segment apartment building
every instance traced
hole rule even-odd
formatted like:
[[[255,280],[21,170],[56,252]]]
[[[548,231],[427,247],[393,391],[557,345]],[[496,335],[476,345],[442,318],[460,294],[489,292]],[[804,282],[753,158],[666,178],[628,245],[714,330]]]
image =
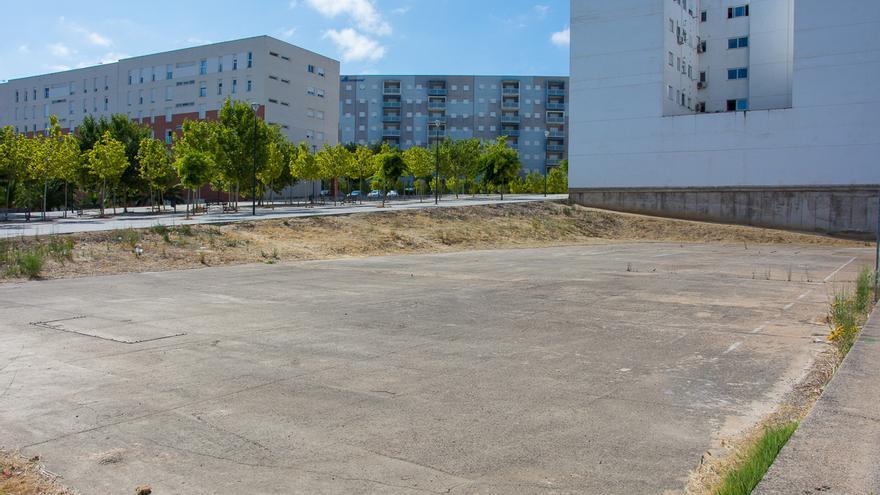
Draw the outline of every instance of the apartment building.
[[[339,142],[367,144],[383,142],[405,149],[414,146],[430,146],[447,137],[456,140],[474,138],[489,141],[503,135],[508,137],[508,145],[518,150],[524,169],[544,172],[545,167],[554,167],[567,157],[568,133],[568,77],[523,76],[415,75],[390,76],[376,75],[346,75],[341,77],[339,112]]]
[[[259,105],[258,115],[269,123],[278,125],[286,136],[294,142],[306,141],[314,148],[337,143],[339,87],[339,62],[267,36],[255,37],[125,59],[109,64],[12,80],[0,85],[0,126],[12,125],[18,132],[34,133],[43,131],[49,126],[49,115],[57,115],[63,129],[74,131],[86,116],[109,117],[114,114],[127,114],[131,119],[151,127],[155,137],[170,143],[185,119],[214,119],[225,100],[231,98]]]
[[[666,53],[664,76],[665,89],[664,115],[680,115],[697,112],[714,112],[760,110],[791,107],[793,60],[794,0],[751,1],[739,0],[674,0],[662,3],[667,26],[663,42]]]
[[[880,77],[880,3],[875,0],[700,0],[629,0],[625,3],[572,1],[570,119],[571,134],[569,187],[572,199],[586,205],[655,214],[827,232],[876,232],[880,186],[880,104],[876,96],[876,82]]]

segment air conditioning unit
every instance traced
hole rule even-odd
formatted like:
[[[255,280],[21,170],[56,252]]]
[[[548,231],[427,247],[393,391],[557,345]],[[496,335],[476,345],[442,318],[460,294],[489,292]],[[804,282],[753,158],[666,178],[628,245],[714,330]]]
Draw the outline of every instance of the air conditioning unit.
[[[695,111],[698,113],[705,113],[706,111],[706,106],[705,102],[699,102],[695,107]]]
[[[697,89],[699,90],[706,89],[708,85],[707,82],[706,82],[701,81],[697,83]]]
[[[697,45],[697,53],[705,53],[706,49],[706,45],[705,43],[701,43]]]

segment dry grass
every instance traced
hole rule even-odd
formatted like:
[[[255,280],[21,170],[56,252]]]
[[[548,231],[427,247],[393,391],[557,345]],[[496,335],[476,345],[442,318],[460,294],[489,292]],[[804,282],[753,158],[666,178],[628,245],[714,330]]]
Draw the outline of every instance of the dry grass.
[[[500,205],[355,214],[347,216],[306,218],[171,229],[160,228],[71,235],[64,237],[73,241],[73,253],[66,257],[48,257],[39,277],[48,279],[78,277],[130,272],[160,271],[246,263],[261,263],[399,254],[444,252],[479,249],[530,247],[626,241],[672,241],[677,242],[862,246],[862,243],[820,236],[757,228],[675,220],[617,213],[557,203],[517,203]],[[14,241],[23,248],[49,243],[48,239],[23,239]],[[17,279],[0,269],[0,282]],[[135,245],[144,249],[141,257],[134,254]]]
[[[0,449],[0,495],[72,495],[74,493],[57,484],[54,480],[55,476],[43,469],[38,458],[26,459],[18,455]]]

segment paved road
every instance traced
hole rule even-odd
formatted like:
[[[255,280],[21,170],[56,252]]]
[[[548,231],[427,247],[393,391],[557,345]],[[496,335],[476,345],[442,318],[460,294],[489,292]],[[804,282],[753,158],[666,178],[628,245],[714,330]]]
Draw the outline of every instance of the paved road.
[[[63,219],[60,212],[52,212],[50,220],[45,222],[25,222],[21,219],[8,222],[0,222],[0,239],[27,236],[62,234],[99,231],[108,231],[131,228],[147,228],[158,225],[171,225],[225,223],[297,217],[344,215],[361,212],[382,212],[436,207],[432,199],[427,198],[423,201],[415,200],[405,200],[390,202],[386,208],[381,208],[381,202],[366,202],[361,205],[344,205],[334,206],[332,202],[317,206],[279,206],[274,209],[258,208],[256,217],[251,216],[251,203],[241,203],[240,213],[224,213],[216,211],[187,219],[182,206],[178,207],[179,213],[156,214],[148,212],[148,208],[131,208],[131,214],[99,219],[97,211],[87,211],[83,217]],[[474,198],[463,196],[458,200],[453,196],[445,196],[440,203],[439,207],[452,207],[496,204],[502,202],[498,196],[478,196]],[[503,203],[542,201],[548,200],[553,201],[568,199],[568,194],[560,195],[506,195]]]
[[[340,493],[501,493],[656,494],[682,491],[689,472],[721,437],[751,423],[794,383],[824,344],[813,340],[828,330],[819,320],[826,310],[831,282],[851,278],[870,250],[786,247],[700,246],[644,243],[256,265],[0,285],[0,444],[42,457],[48,468],[84,494],[129,493],[138,483],[151,483],[155,493]]]

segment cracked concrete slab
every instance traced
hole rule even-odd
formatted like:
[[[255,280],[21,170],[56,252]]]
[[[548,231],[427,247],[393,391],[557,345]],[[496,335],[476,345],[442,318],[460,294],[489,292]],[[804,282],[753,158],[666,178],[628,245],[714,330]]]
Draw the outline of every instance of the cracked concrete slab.
[[[47,467],[84,494],[121,493],[148,482],[157,493],[674,493],[683,490],[689,471],[718,440],[757,419],[800,377],[824,345],[813,340],[827,331],[820,321],[834,281],[851,279],[870,250],[636,243],[255,265],[2,285],[0,298],[0,443],[30,455],[40,454]],[[31,323],[79,317],[102,333],[68,332]],[[137,339],[142,335],[167,335],[162,340]],[[97,337],[124,336],[135,343]]]

